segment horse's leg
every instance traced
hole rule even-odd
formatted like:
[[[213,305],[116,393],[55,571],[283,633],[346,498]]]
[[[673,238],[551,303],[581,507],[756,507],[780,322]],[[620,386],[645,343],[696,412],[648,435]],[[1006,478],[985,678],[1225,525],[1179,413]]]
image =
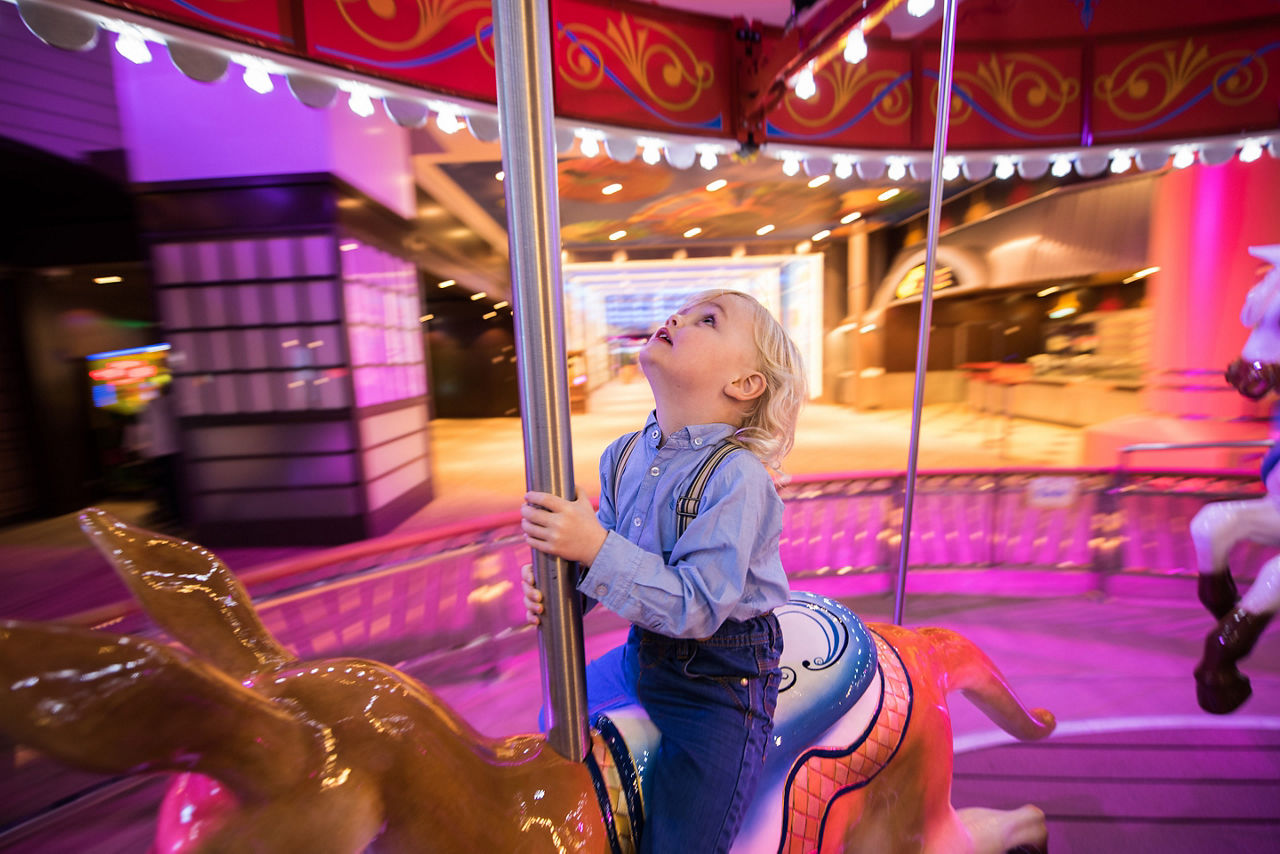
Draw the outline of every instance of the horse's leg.
[[[1269,498],[1216,502],[1205,505],[1194,517],[1190,526],[1199,572],[1198,593],[1200,601],[1218,619],[1225,617],[1237,604],[1239,595],[1228,565],[1229,553],[1237,543],[1247,540],[1266,545],[1280,545],[1280,513]]]
[[[1195,669],[1198,702],[1202,709],[1218,715],[1234,711],[1251,696],[1251,686],[1248,677],[1238,671],[1236,663],[1249,655],[1261,634],[1280,606],[1280,557],[1275,557],[1264,564],[1256,580],[1239,604],[1222,618],[1206,638],[1203,657]]]

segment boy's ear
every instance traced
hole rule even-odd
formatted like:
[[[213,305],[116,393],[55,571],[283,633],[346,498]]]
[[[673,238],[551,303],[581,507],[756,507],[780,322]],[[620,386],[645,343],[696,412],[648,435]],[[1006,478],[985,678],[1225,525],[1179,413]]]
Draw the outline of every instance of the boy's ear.
[[[725,393],[732,399],[744,402],[755,399],[762,395],[766,387],[765,379],[759,371],[753,371],[745,375],[732,380],[725,388]]]

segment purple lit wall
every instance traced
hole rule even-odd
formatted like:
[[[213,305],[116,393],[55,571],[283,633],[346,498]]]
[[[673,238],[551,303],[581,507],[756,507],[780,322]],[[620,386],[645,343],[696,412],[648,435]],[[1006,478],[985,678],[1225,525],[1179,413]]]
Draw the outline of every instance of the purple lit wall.
[[[47,45],[34,36],[21,21],[16,5],[0,2],[0,104],[0,136],[42,149],[72,160],[83,160],[88,153],[122,148],[121,131],[112,82],[112,58],[115,54],[108,39],[101,39],[95,48],[85,51],[66,51]]]
[[[415,214],[408,131],[392,123],[380,109],[367,119],[355,115],[346,105],[342,93],[329,109],[314,109],[300,104],[290,93],[283,77],[273,76],[274,90],[262,95],[248,88],[241,79],[242,69],[233,63],[223,80],[207,84],[191,80],[174,68],[162,49],[154,48],[156,59],[139,66],[112,52],[121,122],[133,180],[139,183],[267,175],[329,172],[339,176],[405,218]]]

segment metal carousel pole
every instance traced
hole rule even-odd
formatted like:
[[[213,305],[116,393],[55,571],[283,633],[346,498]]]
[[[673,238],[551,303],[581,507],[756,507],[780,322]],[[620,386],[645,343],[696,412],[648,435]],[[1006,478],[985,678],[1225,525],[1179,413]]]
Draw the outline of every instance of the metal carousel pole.
[[[549,11],[547,0],[493,0],[499,122],[507,207],[520,400],[528,489],[574,498],[563,314],[554,118],[551,76]],[[576,564],[534,551],[534,571],[546,605],[539,630],[544,696],[551,748],[575,762],[585,758],[590,743],[586,717],[585,665],[581,605],[575,590]]]
[[[941,174],[946,148],[950,106],[956,22],[955,17],[957,0],[943,0],[943,17],[936,117],[930,177],[926,246],[926,259],[919,326],[910,438],[893,620],[895,624],[902,625],[903,619],[906,578],[915,490],[922,405],[932,311],[940,207],[943,184]]]

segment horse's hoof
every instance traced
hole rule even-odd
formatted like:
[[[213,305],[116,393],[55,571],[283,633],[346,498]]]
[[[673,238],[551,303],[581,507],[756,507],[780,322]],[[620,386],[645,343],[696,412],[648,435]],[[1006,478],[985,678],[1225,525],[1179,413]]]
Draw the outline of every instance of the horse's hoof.
[[[1204,670],[1197,669],[1195,674],[1197,702],[1204,711],[1214,714],[1225,715],[1237,710],[1251,695],[1251,686],[1249,678],[1233,668],[1231,672]]]
[[[1198,599],[1215,618],[1220,620],[1229,614],[1236,605],[1240,598],[1235,582],[1229,570],[1219,572],[1200,574],[1198,578]]]

